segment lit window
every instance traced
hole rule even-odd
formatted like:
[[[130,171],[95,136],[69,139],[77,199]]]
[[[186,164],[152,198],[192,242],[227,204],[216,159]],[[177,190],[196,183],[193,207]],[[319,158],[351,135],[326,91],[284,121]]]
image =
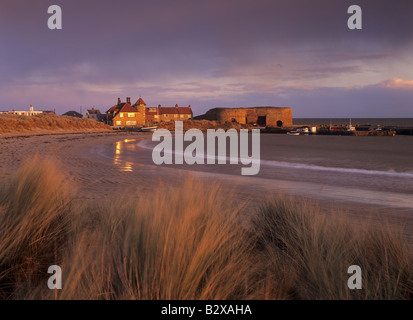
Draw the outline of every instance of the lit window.
[[[122,121],[116,121],[116,125],[122,125]]]
[[[184,118],[184,114],[183,116],[181,113],[180,118]]]
[[[174,118],[178,118],[178,114],[174,114]]]
[[[135,121],[128,121],[127,120],[126,125],[135,125],[138,123]]]
[[[135,117],[135,113],[128,113],[128,117]]]
[[[120,113],[120,117],[123,118],[124,117],[123,113]]]
[[[155,115],[154,118],[158,119],[159,117],[159,115]]]

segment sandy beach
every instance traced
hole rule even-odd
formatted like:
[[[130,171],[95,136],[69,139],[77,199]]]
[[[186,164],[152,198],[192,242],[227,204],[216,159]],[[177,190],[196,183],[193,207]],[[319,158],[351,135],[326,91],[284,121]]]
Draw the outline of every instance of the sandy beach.
[[[123,132],[105,132],[51,133],[29,134],[0,137],[0,154],[1,158],[0,167],[1,175],[7,176],[13,173],[25,162],[37,154],[41,157],[53,156],[61,168],[75,183],[78,188],[78,201],[95,201],[114,194],[125,194],[125,192],[151,192],[160,184],[181,184],[187,177],[194,176],[201,179],[218,181],[227,188],[234,190],[234,194],[243,206],[243,210],[247,215],[251,206],[256,206],[271,194],[284,193],[288,194],[288,188],[283,188],[282,183],[276,185],[267,180],[250,178],[246,184],[242,176],[224,175],[215,176],[204,172],[193,172],[186,170],[174,169],[147,164],[133,164],[133,170],[128,169],[129,164],[120,159],[108,157],[99,152],[100,148],[116,148],[117,144],[133,139],[138,141],[151,138],[151,133]],[[342,201],[338,202],[327,198],[316,198],[309,196],[310,200],[317,200],[322,212],[327,213],[341,211],[356,218],[371,219],[380,223],[385,220],[401,226],[409,242],[413,244],[413,221],[412,208],[400,208],[349,201]]]

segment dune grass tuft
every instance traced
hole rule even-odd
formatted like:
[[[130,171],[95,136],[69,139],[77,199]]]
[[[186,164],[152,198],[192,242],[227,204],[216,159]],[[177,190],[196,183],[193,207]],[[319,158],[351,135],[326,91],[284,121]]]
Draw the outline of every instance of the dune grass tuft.
[[[72,289],[67,290],[68,295],[63,295],[64,299],[80,297],[88,299],[240,299],[249,295],[246,285],[251,268],[249,263],[245,261],[251,254],[251,246],[246,233],[238,223],[238,210],[224,199],[222,190],[216,185],[203,186],[200,182],[189,180],[182,187],[173,189],[162,185],[150,195],[134,195],[103,204],[94,216],[98,218],[98,223],[92,229],[87,229],[80,232],[67,264],[69,271],[67,282]]]
[[[290,196],[270,198],[258,211],[252,220],[252,231],[258,238],[257,246],[267,263],[267,270],[278,281],[289,280],[283,287],[282,295],[286,298],[306,299],[413,299],[413,257],[411,248],[402,236],[401,232],[384,222],[380,225],[365,221],[351,221],[349,217],[336,213],[329,216],[321,215],[316,203],[300,202]],[[362,290],[349,290],[347,283],[350,276],[347,272],[350,265],[359,265],[362,271]],[[277,281],[272,284],[276,286]]]
[[[0,297],[6,298],[11,294],[18,295],[33,288],[47,272],[47,267],[59,261],[62,256],[61,249],[66,242],[70,227],[70,221],[71,212],[70,207],[71,189],[65,177],[51,160],[41,161],[36,157],[24,166],[8,181],[1,180],[0,198]]]

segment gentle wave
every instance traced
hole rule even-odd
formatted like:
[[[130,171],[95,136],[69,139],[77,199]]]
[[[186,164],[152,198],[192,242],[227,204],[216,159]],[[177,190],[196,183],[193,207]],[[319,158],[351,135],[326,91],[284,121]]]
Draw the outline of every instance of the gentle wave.
[[[405,172],[385,171],[350,168],[330,167],[291,162],[281,161],[250,159],[239,159],[243,163],[251,162],[256,163],[260,163],[261,166],[276,167],[305,170],[322,171],[345,173],[359,174],[370,175],[378,175],[395,177],[404,178],[413,178],[413,173]],[[149,140],[143,140],[136,144],[141,148],[149,150],[153,150],[153,148],[147,144],[153,141]],[[214,158],[217,160],[224,160],[229,161],[229,157],[222,157],[210,155],[205,155],[204,158]],[[175,154],[178,152],[170,150],[165,151],[170,154]],[[183,155],[183,152],[180,152],[180,155]]]
[[[396,177],[409,178],[413,178],[413,173],[404,172],[386,171],[372,170],[352,168],[327,167],[323,166],[311,165],[300,163],[294,163],[278,161],[265,160],[261,160],[261,165],[290,168],[309,170],[324,171],[347,173],[363,174],[372,175],[382,175]]]

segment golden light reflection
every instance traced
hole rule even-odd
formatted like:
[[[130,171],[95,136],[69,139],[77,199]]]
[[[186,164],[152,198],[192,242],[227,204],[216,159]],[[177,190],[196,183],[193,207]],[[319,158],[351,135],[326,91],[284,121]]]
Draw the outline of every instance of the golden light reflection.
[[[115,153],[114,161],[114,165],[119,167],[120,171],[125,172],[133,172],[133,163],[126,161],[121,160],[120,157],[121,151],[123,148],[124,147],[123,142],[119,141],[120,142],[116,142]],[[124,142],[128,142],[127,138]]]
[[[126,140],[116,142],[115,145],[115,150],[114,165],[118,167],[120,171],[125,172],[133,172],[134,168],[138,166],[142,167],[145,165],[143,164],[135,163],[127,161],[121,159],[121,152],[125,151],[126,150],[133,150],[140,149],[135,145],[137,144],[132,144],[129,142],[133,142],[143,140],[141,139],[124,139]]]
[[[117,142],[116,145],[116,152],[115,150],[116,155],[120,155],[120,150],[121,152],[120,148],[121,150],[121,142]]]

